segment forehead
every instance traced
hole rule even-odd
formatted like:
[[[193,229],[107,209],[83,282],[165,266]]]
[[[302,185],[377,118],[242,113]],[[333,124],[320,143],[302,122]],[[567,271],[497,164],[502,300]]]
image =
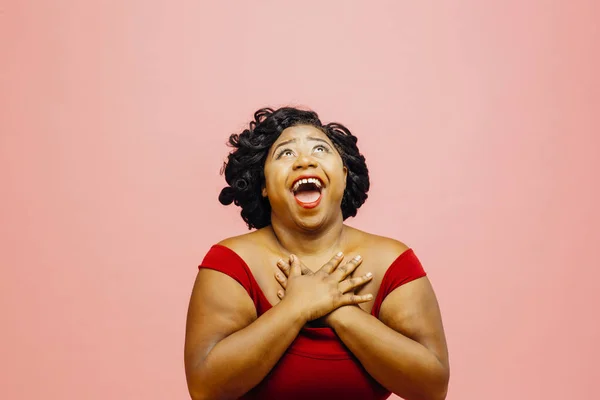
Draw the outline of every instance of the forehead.
[[[285,129],[278,138],[274,144],[274,147],[281,142],[290,140],[295,139],[298,141],[303,141],[310,137],[322,139],[331,145],[332,144],[327,135],[317,128],[311,125],[296,125]]]

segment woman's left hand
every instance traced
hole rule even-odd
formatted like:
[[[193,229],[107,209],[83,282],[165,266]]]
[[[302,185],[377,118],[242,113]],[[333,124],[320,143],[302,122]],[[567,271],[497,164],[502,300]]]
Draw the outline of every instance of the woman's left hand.
[[[285,296],[285,292],[287,281],[291,267],[289,263],[283,260],[279,260],[277,265],[281,272],[276,273],[275,276],[276,280],[278,281],[282,288],[277,293],[280,300],[282,300]],[[319,325],[323,324],[333,329],[334,319],[342,313],[338,312],[346,307],[350,307],[355,305],[349,305],[340,307],[326,315],[312,322]],[[314,273],[309,268],[305,266],[300,259],[298,259],[300,262],[302,275],[311,275]]]

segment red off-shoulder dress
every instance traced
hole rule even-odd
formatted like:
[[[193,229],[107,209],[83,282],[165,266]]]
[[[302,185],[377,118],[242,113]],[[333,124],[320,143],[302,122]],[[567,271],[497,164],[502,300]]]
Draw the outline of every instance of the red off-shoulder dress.
[[[388,398],[391,392],[379,384],[362,366],[359,361],[347,348],[331,328],[310,328],[304,327],[299,334],[269,373],[260,383],[239,399],[244,400],[269,400],[273,399],[298,400],[314,399],[379,400]],[[243,286],[254,303],[259,317],[272,307],[257,283],[245,261],[234,251],[222,245],[213,245],[198,268],[207,268],[219,271],[233,278]],[[377,318],[382,303],[386,296],[399,286],[426,275],[425,271],[413,250],[409,249],[397,257],[386,271],[375,299],[371,314]]]

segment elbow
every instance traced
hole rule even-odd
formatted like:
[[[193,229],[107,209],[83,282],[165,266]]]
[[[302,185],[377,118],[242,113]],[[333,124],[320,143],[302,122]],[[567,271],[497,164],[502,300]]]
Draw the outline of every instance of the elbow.
[[[437,385],[435,385],[436,391],[430,395],[429,400],[445,400],[447,396],[448,391],[449,377],[449,367],[442,367],[439,373],[438,377],[439,381]]]
[[[446,400],[447,394],[447,385],[445,388],[437,393],[430,397],[431,400]]]
[[[191,375],[187,380],[188,390],[191,400],[230,400],[235,399],[239,397],[234,397],[230,394],[217,389],[212,385],[206,384],[206,380],[196,375],[192,379]]]
[[[202,385],[194,384],[188,380],[188,390],[191,400],[206,400],[210,398],[209,394],[200,386]]]
[[[210,393],[208,391],[200,389],[201,390],[196,390],[188,389],[189,393],[191,397],[191,400],[231,400],[236,399],[239,397],[234,397],[227,395],[222,394]]]
[[[222,385],[215,383],[206,369],[204,365],[194,366],[195,367],[187,366],[186,369],[186,378],[188,390],[191,400],[233,400],[239,398],[240,396],[233,393]]]
[[[440,390],[435,392],[433,392],[423,395],[419,395],[412,397],[405,397],[405,399],[410,400],[446,400],[447,392],[447,390]]]
[[[427,382],[423,382],[419,390],[417,390],[411,394],[403,394],[407,400],[446,400],[448,391],[449,375],[449,369],[440,365],[439,369],[436,368],[436,371]],[[402,397],[402,394],[394,393],[397,394]]]
[[[199,385],[192,386],[188,384],[188,391],[192,400],[204,400],[223,399],[214,393],[209,392],[206,387]]]
[[[186,366],[186,377],[188,390],[191,400],[205,400],[210,399],[215,397],[208,393],[206,385],[202,384],[203,380],[200,371],[196,368],[193,369]]]
[[[210,385],[202,384],[199,379],[194,382],[188,381],[188,390],[191,400],[228,400],[232,398],[225,395],[223,392],[218,393],[214,391],[216,390],[211,390]]]
[[[189,393],[191,397],[191,400],[204,400],[208,399],[208,397],[202,393],[197,391],[189,390]]]
[[[404,393],[400,393],[394,392],[393,393],[399,396],[404,396],[403,399],[410,400],[445,400],[447,395],[447,391],[439,391],[434,393],[430,391],[429,393],[425,394],[418,394],[408,395]]]
[[[428,393],[416,394],[412,396],[404,394],[404,398],[408,400],[446,400],[447,394],[447,387],[442,388],[437,388],[434,390],[429,390]]]

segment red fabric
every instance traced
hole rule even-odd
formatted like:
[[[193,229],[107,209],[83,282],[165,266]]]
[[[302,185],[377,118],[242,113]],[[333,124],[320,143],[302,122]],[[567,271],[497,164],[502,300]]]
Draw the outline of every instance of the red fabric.
[[[391,393],[370,376],[360,363],[346,347],[331,328],[303,328],[300,333],[267,376],[257,386],[240,398],[242,400],[259,399],[263,400],[276,399],[296,400],[319,396],[318,398],[342,398],[346,400],[378,400],[388,398]],[[254,302],[259,317],[272,307],[254,278],[248,266],[242,258],[232,250],[224,246],[214,245],[206,255],[199,268],[213,269],[229,275],[244,287]],[[378,317],[381,305],[386,296],[399,286],[426,275],[421,264],[411,248],[400,255],[396,259],[387,269],[378,292],[371,313],[374,317]]]

